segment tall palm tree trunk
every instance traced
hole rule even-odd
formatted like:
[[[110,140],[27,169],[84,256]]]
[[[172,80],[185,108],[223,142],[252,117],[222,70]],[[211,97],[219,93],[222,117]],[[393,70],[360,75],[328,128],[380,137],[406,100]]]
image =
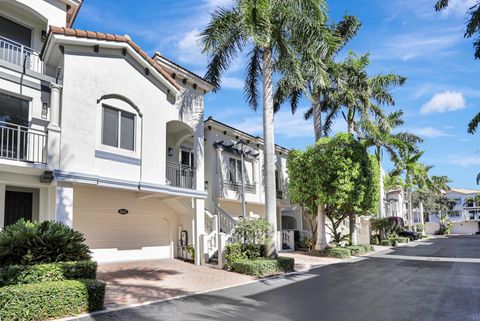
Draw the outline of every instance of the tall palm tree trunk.
[[[408,221],[409,229],[412,230],[413,226],[413,211],[412,196],[412,192],[411,188],[408,188],[407,192],[408,202]]]
[[[318,95],[319,96],[314,96],[312,102],[312,107],[314,124],[315,142],[316,142],[323,137],[322,118],[320,107],[320,96]]]
[[[385,212],[385,204],[384,199],[385,195],[384,180],[384,173],[381,160],[382,160],[382,157],[380,148],[377,148],[376,155],[377,153],[377,159],[380,171],[379,182],[379,217],[382,218],[386,216]]]
[[[267,255],[270,257],[277,257],[277,213],[276,202],[275,179],[275,155],[274,132],[273,88],[272,80],[273,70],[273,64],[272,53],[269,48],[263,48],[263,70],[263,120],[264,142],[265,197],[266,211],[266,216],[268,221],[272,227],[272,233],[267,250]]]
[[[349,232],[350,244],[353,245],[357,245],[357,237],[355,229],[356,229],[356,220],[355,213],[350,213],[349,216]],[[349,116],[348,125],[348,132],[349,134],[353,134],[354,130],[354,121]]]

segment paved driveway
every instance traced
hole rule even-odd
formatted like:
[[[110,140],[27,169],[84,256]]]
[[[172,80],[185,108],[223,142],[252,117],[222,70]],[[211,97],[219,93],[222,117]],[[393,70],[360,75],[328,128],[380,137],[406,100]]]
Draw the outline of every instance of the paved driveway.
[[[156,301],[169,298],[247,282],[254,278],[248,276],[202,266],[198,266],[178,260],[167,259],[165,260],[158,260],[112,264],[103,264],[98,267],[97,278],[107,283],[105,306],[109,308],[130,304],[134,304],[145,303],[151,301]]]
[[[155,304],[93,316],[81,320],[250,320],[276,320],[369,321],[425,321],[480,321],[480,237],[451,237],[420,242],[414,246],[401,247],[370,257],[359,258],[348,262],[316,268],[306,273],[265,280],[237,287]]]

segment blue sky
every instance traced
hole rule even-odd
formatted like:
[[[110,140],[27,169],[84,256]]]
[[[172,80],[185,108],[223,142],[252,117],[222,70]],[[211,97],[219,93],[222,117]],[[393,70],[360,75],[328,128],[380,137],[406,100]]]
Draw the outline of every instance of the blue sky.
[[[447,175],[453,180],[452,187],[476,188],[475,177],[480,170],[479,135],[471,135],[466,132],[467,123],[480,109],[480,62],[473,59],[472,39],[463,39],[466,10],[476,0],[451,0],[451,7],[443,13],[436,13],[433,8],[435,0],[329,0],[328,4],[332,21],[337,21],[346,13],[358,16],[363,25],[358,35],[345,49],[343,55],[350,50],[360,54],[370,52],[372,62],[369,70],[371,74],[394,72],[408,78],[407,85],[395,90],[397,105],[389,110],[402,109],[405,113],[405,125],[403,129],[422,136],[425,140],[421,147],[426,151],[422,162],[435,166],[431,173],[437,175]],[[76,28],[130,35],[144,50],[151,54],[158,51],[180,64],[201,75],[205,74],[206,58],[201,54],[196,37],[209,20],[209,12],[220,4],[229,4],[232,0],[150,0],[135,1],[127,0],[103,1],[86,0],[75,23]],[[205,101],[205,114],[256,135],[262,133],[262,111],[254,112],[245,104],[243,92],[244,59],[239,57],[224,77],[222,90],[214,94],[207,94]],[[285,107],[276,116],[276,142],[288,148],[302,148],[314,142],[312,124],[303,120],[303,111],[307,106],[306,100],[295,116]],[[341,118],[335,126],[336,131],[344,130],[345,126]]]

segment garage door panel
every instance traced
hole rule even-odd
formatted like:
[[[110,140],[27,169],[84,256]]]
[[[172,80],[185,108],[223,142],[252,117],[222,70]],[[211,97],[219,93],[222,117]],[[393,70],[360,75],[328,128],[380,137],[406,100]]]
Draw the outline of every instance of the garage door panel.
[[[170,258],[172,254],[170,230],[170,223],[161,212],[150,212],[139,210],[132,208],[127,215],[121,215],[117,213],[118,209],[110,208],[78,208],[74,210],[74,228],[85,234],[86,242],[94,252],[94,258],[101,262],[144,259]]]

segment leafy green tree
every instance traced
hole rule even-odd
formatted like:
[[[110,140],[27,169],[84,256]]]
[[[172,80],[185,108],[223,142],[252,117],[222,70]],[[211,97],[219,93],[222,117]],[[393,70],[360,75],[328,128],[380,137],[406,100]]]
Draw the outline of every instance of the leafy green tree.
[[[327,48],[323,43],[321,39],[326,20],[326,4],[324,0],[236,0],[232,8],[218,8],[213,12],[210,22],[202,34],[203,52],[208,54],[209,58],[208,68],[205,77],[219,90],[222,75],[229,67],[233,59],[240,53],[248,50],[247,78],[245,84],[245,93],[248,102],[255,111],[259,104],[259,83],[262,83],[265,172],[265,198],[267,218],[276,232],[276,209],[274,139],[273,76],[275,72],[289,76],[292,82],[304,83],[301,67],[301,61],[305,59],[317,61],[309,57]],[[272,236],[268,251],[268,256],[276,256],[275,240]],[[311,65],[317,73],[326,75],[323,64],[319,63]]]
[[[293,150],[289,153],[287,161],[287,168],[289,175],[288,191],[292,203],[298,204],[302,210],[302,215],[309,225],[312,236],[308,243],[314,245],[317,241],[318,221],[317,223],[319,193],[318,192],[318,181],[314,178],[319,174],[319,170],[315,156],[315,148],[311,147],[307,147],[306,151]],[[322,250],[327,244],[318,244],[317,248]]]
[[[474,41],[475,55],[474,53],[475,59],[480,59],[480,1],[477,0],[473,6],[469,8],[468,13],[469,17],[466,26],[466,30],[464,36],[466,38],[471,38],[476,35],[476,39]],[[435,11],[441,11],[447,8],[451,0],[438,0],[435,6]]]
[[[378,180],[374,175],[375,170],[369,157],[364,144],[355,139],[352,134],[340,133],[331,138],[320,139],[314,147],[308,147],[305,152],[295,151],[289,154],[287,165],[289,176],[289,192],[293,201],[311,208],[310,215],[315,216],[315,206],[321,206],[321,211],[331,222],[334,229],[343,220],[350,217],[350,241],[354,242],[353,238],[355,227],[355,215],[371,213],[376,205],[375,197],[371,197],[376,184],[371,184]],[[339,241],[339,231],[332,230],[332,235]]]
[[[391,172],[384,175],[384,187],[386,192],[389,192],[390,190],[399,188],[403,189],[405,185],[405,182],[398,172],[394,171]]]

